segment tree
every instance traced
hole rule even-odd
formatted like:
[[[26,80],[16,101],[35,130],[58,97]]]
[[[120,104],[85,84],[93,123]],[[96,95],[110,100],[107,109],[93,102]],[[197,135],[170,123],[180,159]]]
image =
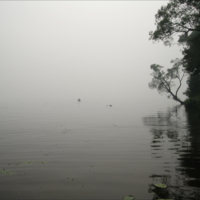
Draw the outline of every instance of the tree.
[[[174,64],[172,68],[168,69],[167,68],[167,72],[165,72],[162,70],[164,67],[157,64],[153,64],[149,67],[153,70],[153,73],[151,75],[153,76],[152,80],[149,84],[150,89],[157,89],[160,94],[166,93],[168,94],[168,98],[172,97],[175,101],[177,101],[182,104],[184,104],[184,102],[179,99],[178,96],[178,92],[182,84],[183,77],[185,76],[185,71],[180,68],[184,65],[184,64],[182,60],[178,59],[177,59],[170,61]],[[177,79],[179,84],[174,94],[173,90],[172,92],[172,87],[175,86],[175,80]]]
[[[163,41],[165,45],[171,45],[171,43],[175,34],[179,34],[179,36],[190,35],[188,34],[194,31],[199,32],[200,32],[200,1],[198,0],[171,0],[166,6],[162,6],[158,11],[155,17],[156,30],[154,31],[150,31],[149,35],[151,40],[158,41],[160,40]]]
[[[185,63],[185,70],[189,73],[189,77],[187,81],[188,87],[184,94],[189,98],[185,101],[185,104],[186,108],[194,110],[200,110],[200,33],[198,32],[193,32],[187,37],[181,37],[179,40],[180,43],[184,43],[185,48],[182,52],[184,56],[183,59]]]
[[[185,69],[191,76],[195,75],[200,74],[200,32],[192,32],[189,36],[185,37],[184,36],[180,37],[179,42],[179,43],[184,44],[184,48],[182,52],[184,57],[183,58],[183,59],[185,63]]]
[[[185,93],[184,94],[190,98],[194,98],[199,96],[200,98],[200,74],[196,75],[194,75],[189,77],[187,81],[188,87]]]

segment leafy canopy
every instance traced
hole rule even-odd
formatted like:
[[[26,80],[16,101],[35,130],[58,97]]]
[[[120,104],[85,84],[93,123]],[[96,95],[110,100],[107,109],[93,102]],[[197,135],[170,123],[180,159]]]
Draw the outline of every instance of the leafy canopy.
[[[188,96],[190,98],[194,98],[199,96],[200,98],[200,74],[196,75],[193,75],[192,77],[192,75],[188,78],[187,83],[188,83],[188,87],[185,93],[187,97]]]
[[[193,32],[187,37],[180,37],[179,42],[179,43],[184,44],[184,48],[182,52],[183,56],[183,60],[185,61],[185,68],[188,73],[192,75],[199,74],[200,74],[200,32]]]
[[[183,61],[179,59],[175,59],[170,62],[174,64],[172,68],[166,70],[168,71],[166,73],[163,69],[164,67],[157,64],[152,64],[150,67],[153,71],[151,75],[153,76],[152,80],[149,84],[150,89],[157,89],[160,94],[166,93],[168,94],[168,98],[172,97],[175,100],[181,103],[181,104],[183,103],[178,97],[178,92],[182,84],[182,80],[185,74],[184,70],[182,68],[183,64],[184,65]],[[172,87],[175,86],[175,79],[177,79],[179,83],[179,85],[176,90],[175,93],[172,91]]]
[[[150,39],[156,41],[163,41],[165,45],[171,45],[171,43],[175,34],[179,34],[179,36],[188,35],[189,32],[195,31],[200,32],[200,1],[198,0],[171,0],[166,6],[162,6],[158,11],[155,17],[156,30],[154,31],[150,31],[149,36],[150,34]]]

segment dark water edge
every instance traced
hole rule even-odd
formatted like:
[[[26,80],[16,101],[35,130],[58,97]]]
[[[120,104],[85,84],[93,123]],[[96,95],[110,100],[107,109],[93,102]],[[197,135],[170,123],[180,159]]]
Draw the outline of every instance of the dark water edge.
[[[198,113],[186,111],[183,106],[174,106],[157,110],[149,105],[114,104],[110,107],[110,102],[100,102],[70,102],[66,104],[58,103],[26,104],[9,104],[1,106],[0,125],[0,198],[5,199],[121,199],[125,196],[131,194],[139,200],[145,199],[155,200],[161,198],[179,200],[193,200],[200,199],[199,189],[200,185],[200,130]],[[152,183],[162,183],[168,186],[164,191],[156,190]]]
[[[171,177],[170,173],[167,169],[164,171],[169,172],[163,175],[153,175],[149,177],[153,179],[151,180],[156,180],[161,183],[165,184],[169,187],[163,191],[158,190],[151,186],[150,187],[149,191],[154,193],[153,199],[164,198],[172,199],[177,200],[185,200],[187,199],[196,200],[200,199],[200,138],[200,113],[196,110],[185,110],[183,106],[176,106],[169,109],[167,113],[162,113],[158,112],[156,116],[152,117],[145,117],[143,122],[147,125],[152,126],[151,130],[153,137],[152,143],[154,144],[155,150],[159,150],[160,145],[166,138],[172,145],[168,150],[172,151],[174,155],[177,155],[177,165],[175,168],[176,173],[174,177]],[[185,122],[180,118],[185,114]],[[184,110],[184,113],[180,114],[181,110]]]

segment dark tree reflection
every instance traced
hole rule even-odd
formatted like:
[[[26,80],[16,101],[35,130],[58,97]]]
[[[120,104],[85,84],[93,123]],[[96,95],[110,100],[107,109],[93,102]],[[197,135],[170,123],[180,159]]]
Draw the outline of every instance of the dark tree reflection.
[[[157,188],[152,184],[149,187],[149,192],[153,192],[153,200],[158,199],[190,200],[200,200],[200,113],[192,111],[185,110],[184,106],[176,106],[169,109],[165,112],[159,112],[153,115],[149,116],[143,118],[144,124],[150,127],[150,132],[152,135],[152,140],[150,144],[151,150],[151,154],[153,159],[160,159],[163,163],[163,167],[166,174],[150,174],[151,183],[159,182],[167,185],[167,188],[161,190]],[[162,154],[167,154],[174,159],[165,161]],[[172,170],[172,165],[174,170]]]

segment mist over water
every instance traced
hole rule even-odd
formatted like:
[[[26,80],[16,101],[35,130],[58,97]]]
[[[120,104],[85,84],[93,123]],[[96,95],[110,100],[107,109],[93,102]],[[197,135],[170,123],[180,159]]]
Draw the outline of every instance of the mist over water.
[[[175,200],[193,200],[198,196],[199,182],[199,135],[199,116],[186,112],[183,106],[179,107],[176,102],[149,89],[148,84],[151,80],[150,64],[157,63],[167,68],[171,67],[170,60],[181,57],[180,50],[176,45],[169,48],[159,44],[153,44],[149,39],[149,31],[154,29],[154,16],[156,12],[165,2],[157,1],[141,2],[133,1],[119,2],[91,1],[75,2],[71,1],[29,2],[2,2],[0,4],[0,21],[1,25],[0,38],[1,45],[0,50],[0,92],[1,96],[0,113],[0,197],[4,199],[119,199],[132,193],[138,200],[171,198]],[[169,186],[162,195],[153,189],[151,184],[160,182]],[[180,92],[181,100],[185,99],[183,93],[187,87],[184,82]]]
[[[199,146],[194,143],[188,116],[183,107],[178,107],[171,105],[171,101],[167,101],[160,105],[153,101],[146,105],[142,100],[133,102],[129,100],[123,101],[115,100],[109,101],[97,100],[91,101],[87,100],[77,101],[53,101],[43,102],[9,103],[1,105],[0,137],[1,145],[1,169],[6,171],[1,171],[0,192],[2,197],[9,199],[39,199],[78,199],[82,198],[87,199],[119,199],[128,194],[132,194],[139,199],[154,199],[156,193],[149,191],[153,189],[149,186],[153,183],[162,182],[169,186],[169,198],[182,194],[182,190],[189,191],[183,199],[189,198],[191,192],[196,191],[199,186],[198,164]],[[195,165],[191,166],[180,164],[188,159]],[[187,170],[196,172],[195,177]],[[198,130],[197,125],[192,125]],[[195,149],[196,154],[192,153]],[[196,138],[196,142],[200,141]]]
[[[54,1],[50,2],[0,2],[0,20],[1,26],[0,39],[2,46],[0,49],[1,57],[0,63],[1,67],[0,80],[0,86],[1,98],[7,100],[14,99],[25,99],[29,100],[34,99],[75,99],[79,98],[88,99],[116,99],[151,98],[158,94],[149,90],[147,83],[151,81],[150,70],[150,65],[156,63],[162,65],[166,68],[171,67],[170,61],[181,56],[180,49],[175,45],[170,48],[165,46],[161,43],[153,44],[149,39],[149,31],[154,29],[154,16],[156,12],[165,2],[139,2],[135,1],[131,2],[94,2],[90,1],[80,2],[65,1],[57,2]],[[186,86],[183,86],[183,92]]]

